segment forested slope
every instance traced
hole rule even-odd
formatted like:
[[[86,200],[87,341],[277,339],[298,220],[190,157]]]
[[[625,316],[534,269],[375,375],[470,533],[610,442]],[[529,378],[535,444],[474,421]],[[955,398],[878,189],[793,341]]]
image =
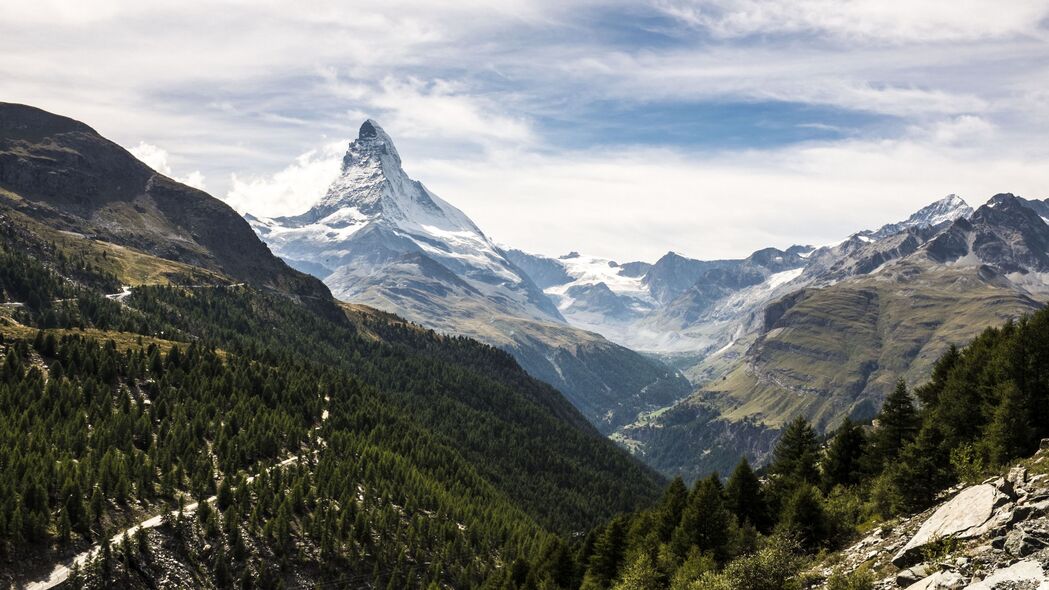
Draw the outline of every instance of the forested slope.
[[[724,482],[716,474],[696,482],[691,490],[678,478],[666,490],[662,500],[647,510],[616,517],[592,531],[568,553],[550,553],[516,572],[502,572],[504,589],[544,587],[629,590],[778,590],[820,587],[838,590],[907,587],[911,582],[895,584],[895,579],[915,581],[945,568],[974,570],[974,558],[1001,568],[1047,546],[1045,532],[1022,521],[1049,515],[1045,494],[1031,495],[1033,502],[1010,513],[1008,503],[1027,499],[1027,492],[1010,492],[1026,482],[1026,471],[996,480],[1021,458],[1030,456],[1049,433],[1049,310],[1042,309],[1017,321],[985,330],[963,349],[950,348],[938,359],[922,383],[912,389],[900,378],[872,425],[844,421],[826,438],[819,437],[812,425],[800,417],[788,422],[767,469],[757,473],[743,459]],[[917,544],[923,549],[897,553],[918,527],[906,519],[958,493],[959,483],[978,488],[975,493],[1003,489],[987,509],[1005,505],[1006,520],[986,525],[998,554],[988,562],[991,546],[975,547],[961,560],[944,565],[943,555],[954,554],[958,539],[929,537]],[[1044,456],[1027,463],[1038,476],[1030,479],[1032,487],[1043,486],[1047,469]],[[848,551],[848,568],[834,569],[846,556],[834,555],[863,534],[868,541]],[[960,521],[971,518],[965,508],[979,515],[980,504],[969,502],[951,514]],[[1004,531],[1016,524],[1024,544],[1012,546]],[[954,531],[976,530],[966,538],[980,542],[977,525],[960,523]],[[899,571],[925,560],[920,574]],[[1003,544],[1013,560],[1001,557]]]

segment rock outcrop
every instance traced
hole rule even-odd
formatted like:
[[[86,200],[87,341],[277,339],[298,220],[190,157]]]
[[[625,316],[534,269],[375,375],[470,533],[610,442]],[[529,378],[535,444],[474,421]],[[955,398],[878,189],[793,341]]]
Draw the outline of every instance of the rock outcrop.
[[[881,577],[873,586],[879,590],[897,589],[918,590],[1049,590],[1049,479],[1049,442],[1048,438],[1033,458],[1009,470],[1006,476],[993,478],[976,485],[958,486],[945,491],[941,503],[920,514],[887,523],[835,557],[833,566],[823,568],[816,573],[826,577],[834,568],[846,572],[866,568]]]
[[[938,508],[924,523],[918,531],[893,559],[893,565],[904,566],[919,556],[923,548],[948,538],[963,539],[979,536],[994,528],[1001,521],[1011,518],[1011,511],[998,509],[1011,506],[1012,497],[996,486],[989,484],[981,484],[964,489],[949,501]]]

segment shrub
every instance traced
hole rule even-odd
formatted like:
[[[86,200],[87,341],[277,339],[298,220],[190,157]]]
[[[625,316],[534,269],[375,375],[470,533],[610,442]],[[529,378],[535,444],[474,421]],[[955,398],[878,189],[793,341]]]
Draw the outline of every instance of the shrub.
[[[836,569],[827,580],[825,590],[870,590],[873,588],[874,578],[873,574],[864,566],[848,574]]]
[[[976,484],[983,480],[987,470],[987,466],[984,452],[975,444],[970,443],[958,446],[950,451],[950,463],[955,473],[962,482],[969,484]]]

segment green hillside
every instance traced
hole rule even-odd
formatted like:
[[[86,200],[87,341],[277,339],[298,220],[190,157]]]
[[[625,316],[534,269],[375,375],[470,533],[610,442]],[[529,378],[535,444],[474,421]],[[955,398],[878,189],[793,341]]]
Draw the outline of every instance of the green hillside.
[[[502,588],[563,588],[629,590],[799,590],[806,588],[841,590],[905,587],[940,570],[980,562],[975,577],[957,578],[959,588],[1016,562],[1017,549],[1004,540],[1044,524],[1046,508],[1021,505],[1028,493],[1023,487],[1046,478],[1045,441],[1049,429],[1049,310],[1044,310],[981,332],[964,349],[949,348],[920,379],[921,385],[912,389],[899,379],[871,426],[847,421],[823,439],[804,417],[788,422],[765,470],[759,474],[743,459],[724,481],[715,475],[697,480],[690,488],[678,478],[668,486],[661,501],[642,511],[616,517],[591,532],[572,554],[544,556],[522,569],[517,581],[504,572]],[[897,553],[919,528],[914,523],[931,522],[944,527],[928,507],[955,501],[960,483],[977,493],[1002,488],[994,506],[1004,506],[1005,518],[988,520],[986,533],[974,534],[964,524],[944,539],[932,534],[913,551]],[[971,495],[948,516],[961,520],[981,513]],[[1042,580],[1043,544],[1027,552]],[[993,588],[1034,588],[1038,583],[1005,581]],[[1038,451],[1042,439],[1040,452],[1025,468],[1010,470],[1016,461]],[[899,571],[925,561],[924,573]],[[966,538],[969,550],[956,549]],[[964,559],[944,560],[951,553]],[[1044,488],[1034,497],[1045,500]],[[1010,556],[1002,557],[1004,543]]]
[[[962,345],[984,330],[1038,309],[1044,304],[978,267],[932,268],[907,260],[873,275],[791,295],[792,304],[766,312],[766,328],[741,365],[724,377],[703,386],[730,420],[753,416],[770,426],[779,427],[798,415],[804,415],[822,430],[837,425],[846,415],[859,419],[872,418],[899,376],[913,382],[926,377],[934,361],[952,345]]]

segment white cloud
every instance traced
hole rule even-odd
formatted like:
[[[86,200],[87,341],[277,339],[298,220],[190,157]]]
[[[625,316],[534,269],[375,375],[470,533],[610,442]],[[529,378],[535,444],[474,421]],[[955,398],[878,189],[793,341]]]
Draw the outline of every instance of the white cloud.
[[[128,150],[131,154],[154,170],[168,176],[171,176],[171,169],[168,163],[168,152],[157,146],[147,143],[143,141]]]
[[[1049,155],[1029,158],[993,146],[941,145],[943,127],[932,133],[893,141],[853,141],[795,146],[771,150],[728,152],[704,159],[675,151],[650,149],[546,155],[515,153],[494,154],[484,162],[436,160],[408,165],[408,170],[440,195],[465,211],[496,241],[553,256],[576,250],[627,260],[653,260],[670,250],[701,258],[744,256],[761,247],[829,243],[859,230],[902,219],[915,210],[949,193],[959,193],[975,206],[1001,191],[1042,198],[1049,194]],[[973,120],[954,121],[955,127],[981,128]]]
[[[996,88],[1006,88],[1029,72],[1026,67],[1018,71],[1000,66],[985,79],[994,83],[976,88],[963,79],[961,85],[953,78],[945,83],[928,71],[943,67],[960,67],[959,63],[968,63],[970,68],[983,70],[980,58],[961,50],[933,50],[916,53],[911,49],[896,48],[836,53],[789,47],[717,47],[662,52],[616,53],[600,56],[589,55],[561,62],[560,70],[589,90],[619,101],[656,100],[741,100],[780,101],[827,106],[904,117],[982,112],[988,110]],[[1015,56],[1018,60],[1025,50],[1017,48]]]
[[[983,142],[989,140],[995,132],[995,126],[981,117],[969,115],[963,115],[944,121],[938,122],[926,131],[936,143],[953,145],[958,144],[971,144],[975,142]]]
[[[234,173],[231,178],[231,188],[224,200],[241,213],[249,212],[266,217],[297,214],[306,210],[324,194],[328,186],[338,173],[347,142],[330,142],[318,149],[301,154],[288,166],[271,175],[265,175],[243,178]]]
[[[206,190],[205,177],[199,170],[195,170],[184,176],[177,176],[173,174],[169,161],[170,153],[155,145],[140,141],[138,145],[128,150],[131,154],[154,170],[177,181],[201,190]]]
[[[912,0],[657,0],[655,6],[692,27],[701,28],[719,37],[728,38],[758,34],[795,33],[814,33],[845,41],[910,42],[967,41],[1022,35],[1044,36],[1039,26],[1049,14],[1049,5],[1040,0],[1012,0],[1008,2],[997,0]]]
[[[561,2],[554,0],[364,1],[192,0],[6,0],[0,25],[0,97],[36,105],[85,121],[166,173],[209,187],[240,210],[272,215],[299,213],[320,196],[335,173],[346,144],[332,139],[352,136],[363,118],[374,117],[394,136],[409,172],[470,214],[497,239],[550,254],[575,248],[625,258],[651,258],[670,248],[698,256],[737,255],[765,245],[836,239],[842,233],[896,218],[946,193],[957,192],[976,201],[1002,189],[1047,196],[1045,136],[1049,131],[1047,8],[1045,1],[935,0],[651,0],[659,6],[622,0]],[[889,123],[853,129],[845,120],[815,117],[807,125],[841,125],[848,140],[753,151],[727,151],[705,141],[700,148],[638,149],[607,135],[597,110],[643,112],[671,101],[685,119],[702,102],[779,101],[876,114]],[[657,24],[667,14],[676,19],[669,29]]]
[[[388,76],[381,82],[381,90],[367,100],[374,106],[390,114],[390,118],[385,120],[384,125],[403,137],[437,138],[451,140],[461,139],[482,142],[492,141],[522,143],[530,142],[534,139],[532,130],[525,120],[501,114],[497,106],[492,104],[490,100],[465,93],[454,83],[441,79],[425,82],[417,78],[397,79]]]
[[[206,190],[205,176],[199,171],[194,171],[183,177],[177,180],[182,183],[202,190]]]

